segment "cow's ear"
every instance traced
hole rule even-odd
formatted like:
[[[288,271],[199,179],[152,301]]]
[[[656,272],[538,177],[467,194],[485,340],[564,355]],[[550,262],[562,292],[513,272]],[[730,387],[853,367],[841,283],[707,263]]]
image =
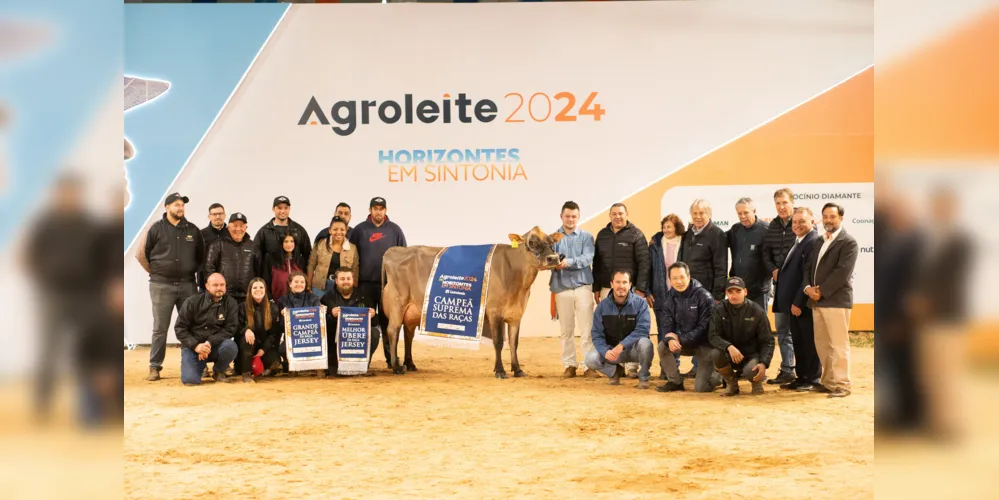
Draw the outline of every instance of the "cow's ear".
[[[525,243],[524,242],[523,238],[519,235],[518,234],[510,233],[508,237],[513,247],[516,248],[521,244]]]
[[[549,235],[550,237],[553,241],[553,243],[558,243],[564,236],[564,234],[560,232],[556,232]]]

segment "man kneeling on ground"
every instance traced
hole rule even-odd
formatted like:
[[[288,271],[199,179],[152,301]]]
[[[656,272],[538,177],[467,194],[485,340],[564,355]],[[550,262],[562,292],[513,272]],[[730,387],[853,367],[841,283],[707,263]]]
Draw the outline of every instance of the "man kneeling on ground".
[[[610,377],[610,385],[619,385],[621,376],[625,374],[624,363],[639,362],[639,389],[649,388],[650,369],[653,358],[653,348],[649,335],[651,324],[649,307],[645,299],[635,294],[631,288],[631,276],[629,271],[616,271],[611,278],[612,293],[599,303],[594,313],[591,334],[594,349],[587,353],[585,359],[586,366]]]
[[[667,270],[672,287],[667,293],[657,318],[659,333],[658,353],[660,360],[660,367],[668,382],[655,389],[660,392],[684,391],[683,379],[676,362],[676,355],[692,356],[697,361],[694,388],[696,392],[712,392],[721,382],[720,377],[714,373],[710,364],[711,346],[707,338],[710,320],[715,303],[712,294],[696,280],[691,278],[689,266],[682,262],[675,262]]]
[[[205,292],[191,296],[182,305],[175,326],[175,334],[182,346],[181,357],[181,380],[184,385],[200,385],[202,373],[208,362],[213,362],[213,379],[218,382],[231,382],[235,380],[226,378],[225,372],[236,357],[238,349],[233,339],[239,326],[239,306],[237,302],[226,295],[226,285],[224,277],[218,273],[213,273],[206,280]]]
[[[721,396],[734,396],[740,393],[736,378],[737,372],[741,372],[742,376],[752,382],[752,395],[764,394],[763,383],[766,378],[765,374],[774,354],[774,339],[766,312],[760,305],[746,299],[747,293],[744,281],[738,277],[732,277],[727,282],[726,294],[727,300],[716,306],[712,315],[709,331],[709,341],[714,348],[712,352],[712,360],[715,368],[727,383],[727,391]]]
[[[320,300],[321,304],[327,307],[327,320],[328,330],[334,332],[341,307],[369,308],[369,317],[374,317],[375,312],[372,307],[373,303],[369,302],[355,287],[352,268],[346,267],[340,267],[335,270],[335,276],[336,289],[323,295]],[[376,323],[372,322],[369,336],[371,345],[369,351],[369,365],[370,367],[371,356],[377,349],[379,344],[380,328]],[[336,377],[338,368],[338,358],[335,346],[328,356],[328,377]],[[374,374],[369,371],[366,375],[370,376]],[[336,336],[332,334],[331,339]]]

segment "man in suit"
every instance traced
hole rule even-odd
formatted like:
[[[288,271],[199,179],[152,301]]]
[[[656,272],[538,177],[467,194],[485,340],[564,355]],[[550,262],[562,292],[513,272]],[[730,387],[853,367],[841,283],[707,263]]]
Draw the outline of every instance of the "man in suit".
[[[803,284],[813,315],[816,349],[823,368],[820,383],[813,391],[827,394],[831,399],[848,396],[852,389],[849,373],[849,343],[848,330],[853,301],[852,276],[859,252],[858,243],[841,227],[845,210],[837,203],[827,203],[822,209],[822,220],[825,231],[819,245],[806,262]]]
[[[794,353],[796,378],[788,382],[777,382],[770,380],[768,384],[778,383],[782,389],[804,391],[811,390],[812,386],[818,384],[821,373],[821,366],[815,346],[812,310],[807,307],[807,298],[801,285],[804,281],[806,260],[812,255],[816,242],[822,239],[815,229],[813,212],[807,206],[794,209],[791,224],[796,238],[780,267],[778,272],[784,279],[776,282],[773,310],[775,314],[786,314],[788,318]]]

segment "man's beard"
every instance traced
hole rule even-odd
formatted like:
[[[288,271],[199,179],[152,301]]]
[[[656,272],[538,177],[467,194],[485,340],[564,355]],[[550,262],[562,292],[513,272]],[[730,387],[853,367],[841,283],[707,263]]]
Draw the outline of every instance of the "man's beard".
[[[354,289],[353,287],[342,287],[338,286],[337,289],[341,296],[346,296],[351,295]]]

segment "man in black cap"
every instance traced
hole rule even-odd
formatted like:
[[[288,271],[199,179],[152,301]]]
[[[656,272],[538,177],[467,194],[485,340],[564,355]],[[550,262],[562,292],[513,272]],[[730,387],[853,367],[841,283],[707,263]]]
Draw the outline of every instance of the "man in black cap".
[[[253,239],[257,246],[258,269],[270,288],[271,282],[271,267],[266,264],[270,255],[282,255],[282,242],[286,235],[292,235],[295,242],[295,248],[302,256],[306,263],[311,253],[311,241],[305,228],[298,223],[290,219],[290,200],[285,196],[277,196],[273,202],[273,209],[274,217],[266,224],[260,228]],[[276,260],[281,260],[279,256]]]
[[[763,383],[766,377],[766,370],[772,360],[775,344],[766,312],[760,305],[747,299],[747,288],[742,278],[733,277],[726,281],[726,300],[717,305],[713,312],[709,329],[709,341],[714,349],[711,355],[715,370],[727,381],[727,391],[721,396],[734,396],[740,393],[736,377],[738,373],[752,382],[752,395],[764,394]]]
[[[204,269],[205,277],[214,273],[221,273],[225,279],[227,295],[241,303],[245,300],[248,290],[249,282],[258,275],[256,267],[257,262],[254,245],[250,237],[246,236],[247,220],[244,214],[237,212],[230,216],[227,231],[223,233],[220,239],[209,244]]]
[[[383,335],[386,335],[388,320],[380,306],[381,294],[381,270],[383,256],[388,249],[395,246],[408,246],[402,229],[388,219],[386,212],[386,202],[384,198],[376,197],[371,199],[369,206],[369,218],[355,227],[349,239],[350,243],[357,247],[360,266],[358,291],[371,302],[371,307],[378,307],[377,323],[381,328]],[[387,338],[381,343],[388,363],[390,359]]]
[[[150,276],[150,293],[153,311],[153,328],[150,355],[150,370],[146,380],[151,381],[159,380],[165,353],[167,334],[174,308],[179,310],[187,298],[197,293],[196,274],[204,265],[205,247],[201,231],[184,217],[186,204],[190,199],[177,193],[167,195],[164,205],[166,210],[161,219],[154,223],[136,248],[136,258]]]

